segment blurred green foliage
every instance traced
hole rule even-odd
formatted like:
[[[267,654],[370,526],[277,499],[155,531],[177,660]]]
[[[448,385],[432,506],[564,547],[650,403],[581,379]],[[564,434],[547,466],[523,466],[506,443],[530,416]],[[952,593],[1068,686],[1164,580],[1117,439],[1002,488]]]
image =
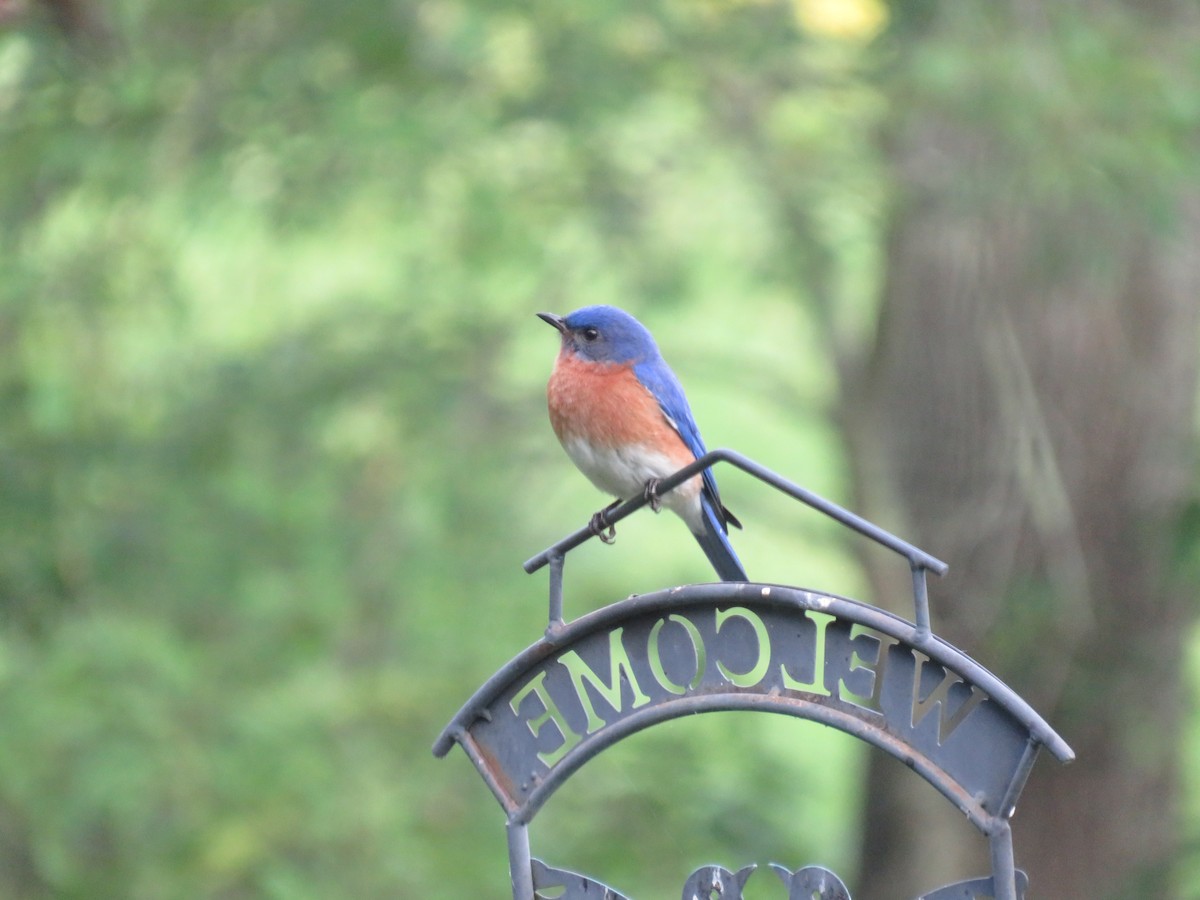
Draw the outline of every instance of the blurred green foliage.
[[[613,301],[644,317],[686,382],[710,444],[734,446],[828,494],[845,494],[834,434],[823,413],[831,382],[819,326],[802,301],[770,199],[731,123],[744,73],[778,82],[769,121],[833,232],[845,297],[867,303],[880,190],[861,136],[880,109],[848,46],[804,41],[788,8],[706,4],[411,3],[122,2],[106,7],[116,45],[99,51],[71,47],[35,17],[0,37],[0,723],[0,895],[16,897],[503,897],[507,884],[501,811],[460,753],[438,762],[429,749],[441,727],[487,674],[541,634],[545,584],[519,564],[606,503],[571,468],[546,424],[542,393],[557,341],[532,313]],[[534,826],[535,849],[557,865],[580,865],[646,896],[674,894],[689,868],[713,858],[853,861],[855,749],[829,732],[773,717],[715,716],[637,737],[597,762]],[[752,523],[738,547],[757,576],[855,592],[862,584],[833,530],[728,474],[726,500]],[[660,585],[712,577],[679,522],[646,514],[624,525],[617,546],[577,552],[568,568],[569,614]]]

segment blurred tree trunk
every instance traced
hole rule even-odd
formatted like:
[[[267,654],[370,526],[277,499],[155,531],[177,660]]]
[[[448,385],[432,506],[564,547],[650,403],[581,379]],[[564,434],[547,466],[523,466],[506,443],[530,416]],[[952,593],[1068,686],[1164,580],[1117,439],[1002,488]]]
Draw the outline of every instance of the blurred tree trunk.
[[[78,49],[84,49],[94,52],[114,49],[115,35],[111,27],[106,7],[100,0],[17,0],[0,0],[0,29],[15,27],[36,20],[35,12],[40,11],[43,17]]]
[[[994,4],[915,3],[896,6],[899,57],[886,85],[894,112],[884,150],[900,193],[889,229],[882,311],[871,351],[861,360],[843,360],[843,421],[863,511],[952,564],[947,578],[931,581],[934,629],[993,669],[1038,709],[1074,748],[1079,759],[1065,769],[1043,754],[1014,819],[1017,861],[1030,875],[1032,897],[1171,897],[1170,866],[1176,849],[1184,638],[1194,616],[1193,592],[1173,578],[1172,544],[1191,489],[1200,296],[1200,203],[1187,171],[1190,138],[1138,131],[1164,102],[1152,93],[1185,67],[1171,68],[1196,8],[1159,2],[1152,11],[1118,3],[1070,4],[1073,21],[1021,0]],[[902,766],[875,754],[870,767],[863,860],[856,900],[913,897],[950,881],[989,870],[983,841],[945,802]],[[906,572],[872,556],[869,561],[877,597],[907,597]],[[1095,60],[1072,56],[1067,40],[1100,41]],[[1090,65],[1103,66],[1107,55],[1112,84],[1087,84]],[[1133,73],[1150,70],[1163,78],[1140,84]]]

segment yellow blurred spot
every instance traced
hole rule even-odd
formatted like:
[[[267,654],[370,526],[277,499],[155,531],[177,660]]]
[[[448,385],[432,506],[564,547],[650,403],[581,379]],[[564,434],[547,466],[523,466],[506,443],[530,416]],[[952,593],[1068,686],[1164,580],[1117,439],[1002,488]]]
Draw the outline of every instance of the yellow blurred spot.
[[[791,0],[795,15],[802,29],[816,35],[865,42],[875,37],[887,23],[888,15],[886,7],[881,0]]]
[[[204,867],[211,872],[224,876],[234,876],[245,872],[258,860],[262,858],[265,848],[265,843],[260,829],[256,823],[244,820],[224,822],[216,827],[207,839],[202,855]]]
[[[509,96],[524,96],[540,82],[543,74],[537,44],[537,33],[530,20],[516,15],[495,18],[490,24],[486,46],[488,73],[493,86]]]

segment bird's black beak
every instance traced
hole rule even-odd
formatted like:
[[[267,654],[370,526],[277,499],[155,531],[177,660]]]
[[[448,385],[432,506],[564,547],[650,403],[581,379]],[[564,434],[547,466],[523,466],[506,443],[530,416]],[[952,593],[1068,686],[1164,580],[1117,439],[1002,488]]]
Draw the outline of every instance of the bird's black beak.
[[[542,312],[535,314],[544,321],[557,329],[561,333],[566,333],[567,328],[566,323],[563,317],[550,313]]]

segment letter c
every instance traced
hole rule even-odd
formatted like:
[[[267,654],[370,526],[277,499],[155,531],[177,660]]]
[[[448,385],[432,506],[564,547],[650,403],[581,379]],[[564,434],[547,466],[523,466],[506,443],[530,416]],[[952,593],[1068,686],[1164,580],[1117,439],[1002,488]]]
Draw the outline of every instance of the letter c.
[[[718,660],[717,667],[722,676],[737,687],[751,687],[762,681],[768,670],[770,663],[770,650],[769,635],[762,619],[750,610],[743,607],[732,607],[727,610],[715,610],[715,630],[719,634],[723,624],[727,619],[735,617],[740,618],[747,622],[753,629],[757,640],[758,654],[756,664],[749,670],[742,673],[733,672]]]

